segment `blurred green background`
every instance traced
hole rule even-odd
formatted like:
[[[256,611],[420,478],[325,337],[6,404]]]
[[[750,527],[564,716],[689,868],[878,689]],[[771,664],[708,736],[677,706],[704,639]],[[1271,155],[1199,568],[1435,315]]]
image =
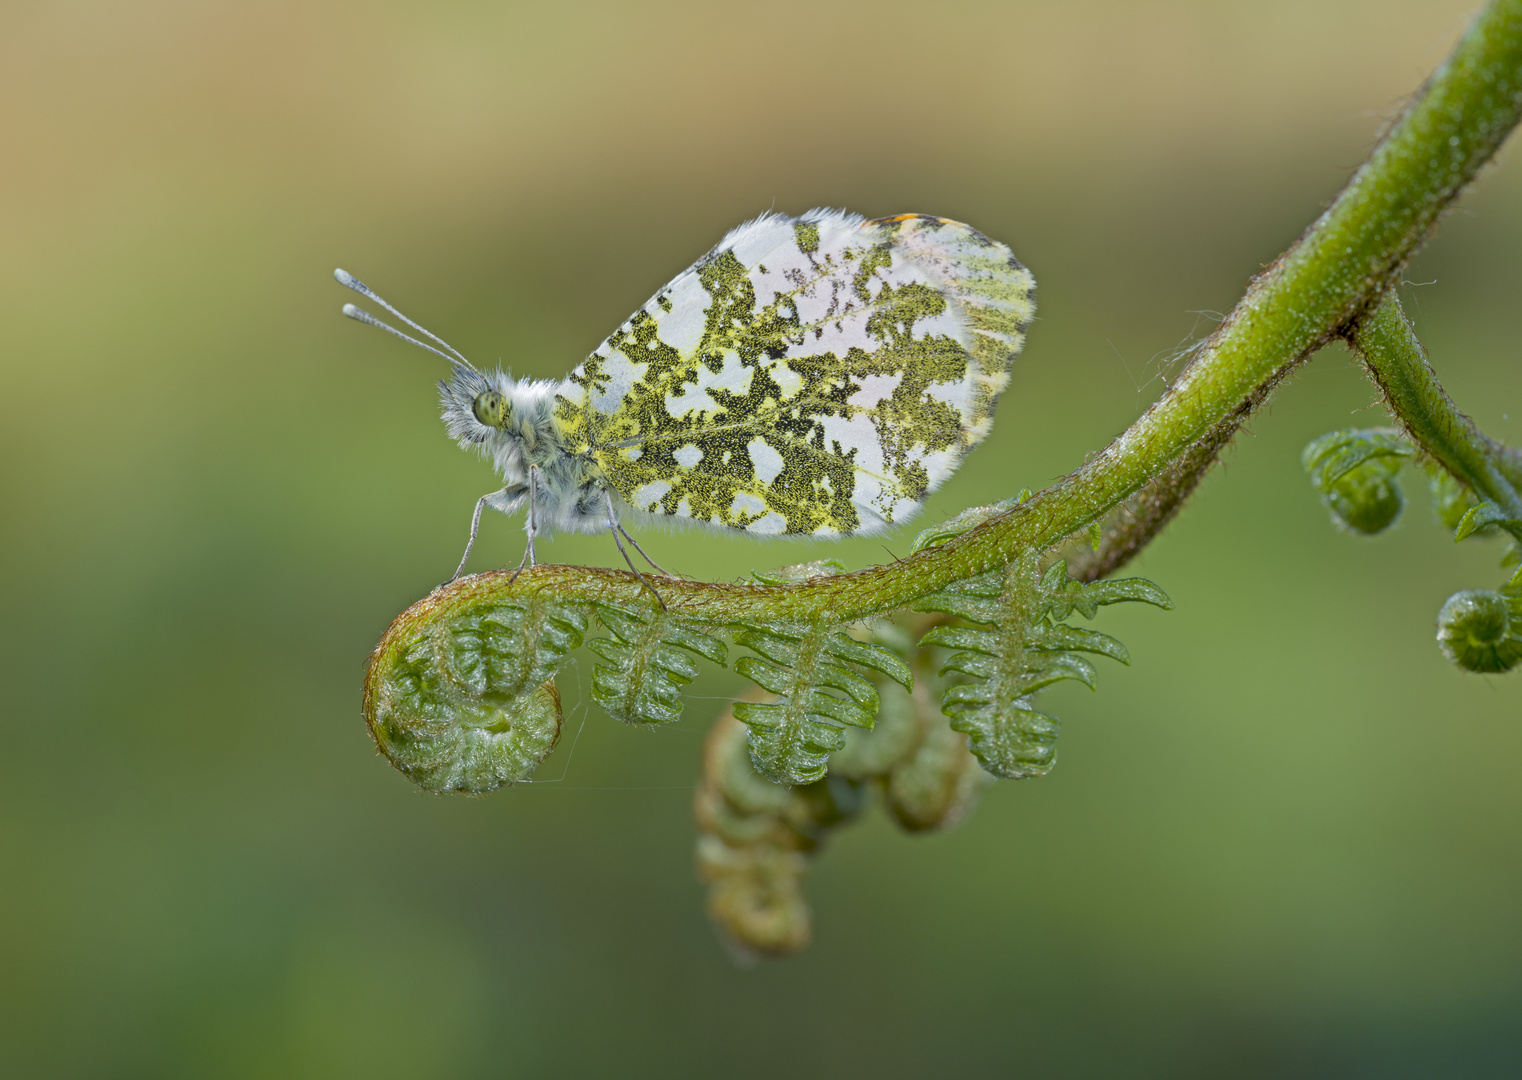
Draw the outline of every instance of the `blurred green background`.
[[[537,783],[476,800],[424,796],[374,754],[358,712],[363,661],[390,619],[451,571],[489,469],[445,439],[435,412],[435,359],[341,318],[331,268],[343,265],[478,361],[555,378],[732,225],[772,206],[951,215],[1009,243],[1038,276],[1038,316],[990,441],[930,503],[924,522],[1065,474],[1130,422],[1160,392],[1159,369],[1313,218],[1464,26],[1473,0],[1112,3],[386,4],[13,1],[0,8],[0,680],[0,1068],[25,1077],[475,1077],[517,1075],[1517,1076],[1522,1070],[1522,678],[1462,676],[1435,649],[1433,617],[1451,591],[1500,584],[1495,544],[1454,545],[1432,522],[1420,482],[1399,527],[1372,542],[1336,533],[1297,464],[1305,441],[1339,425],[1382,423],[1372,388],[1340,349],[1321,354],[1259,417],[1178,521],[1135,567],[1171,592],[1177,610],[1108,611],[1097,624],[1128,642],[1134,665],[1042,698],[1065,722],[1059,769],[1047,780],[999,785],[956,833],[913,840],[875,818],[841,834],[810,875],[817,941],[796,959],[740,971],[705,924],[688,806],[704,726],[736,681],[722,673],[696,684],[685,722],[659,734],[624,728],[579,703],[587,657],[564,678],[572,734]],[[1522,280],[1522,168],[1502,159],[1408,272],[1407,300],[1449,389],[1489,432],[1522,441],[1515,295]],[[655,558],[718,579],[829,554],[861,566],[905,551],[914,529],[888,540],[822,545],[674,534],[649,538]],[[472,567],[517,562],[521,523],[488,519]],[[549,559],[606,565],[618,556],[603,537],[552,540]]]

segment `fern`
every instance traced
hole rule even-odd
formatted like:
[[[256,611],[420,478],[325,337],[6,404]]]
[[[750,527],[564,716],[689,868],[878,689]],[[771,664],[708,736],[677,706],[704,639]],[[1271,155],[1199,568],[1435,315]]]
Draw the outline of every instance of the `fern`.
[[[900,828],[910,832],[942,831],[957,825],[969,814],[988,785],[995,781],[970,750],[967,739],[947,725],[933,697],[914,693],[919,738],[910,751],[878,780],[886,808]]]
[[[722,641],[676,619],[664,610],[641,610],[598,603],[595,608],[598,619],[615,637],[588,641],[588,648],[613,666],[597,665],[592,677],[592,698],[614,718],[630,724],[662,724],[677,721],[682,711],[680,692],[699,674],[694,658],[703,658],[723,667],[728,653]]]
[[[1085,584],[1069,580],[1065,564],[1058,561],[1043,576],[1036,553],[1025,553],[1004,568],[961,581],[916,603],[916,610],[943,612],[983,626],[943,626],[930,629],[920,644],[953,650],[940,672],[964,675],[968,680],[948,688],[942,700],[953,729],[968,735],[970,748],[985,769],[996,776],[1014,779],[1045,775],[1055,763],[1058,719],[1036,710],[1029,699],[1036,691],[1067,678],[1095,687],[1096,672],[1082,653],[1104,655],[1128,664],[1130,658],[1123,644],[1106,634],[1067,626],[1062,620],[1076,612],[1091,618],[1100,606],[1125,601],[1144,601],[1167,609],[1171,604],[1159,588],[1140,578]]]
[[[962,511],[942,523],[922,530],[916,537],[911,548],[912,554],[940,545],[975,528],[1016,507],[1031,496],[1030,489],[1024,489],[1014,497],[991,504],[972,507]]]
[[[1302,459],[1338,523],[1361,533],[1377,533],[1398,515],[1402,498],[1395,477],[1403,460],[1415,451],[1394,429],[1336,431],[1309,444]],[[1429,458],[1425,460],[1433,509],[1440,524],[1453,530],[1455,543],[1476,536],[1510,535],[1511,540],[1501,565],[1522,563],[1522,504],[1501,466],[1508,460],[1496,445],[1476,436],[1474,440],[1482,452],[1465,480],[1451,471],[1448,463]],[[1522,585],[1516,575],[1502,590],[1466,589],[1451,595],[1439,612],[1436,638],[1441,652],[1458,667],[1480,673],[1504,673],[1522,661]],[[1389,360],[1372,346],[1367,348],[1372,367]],[[1389,350],[1389,338],[1401,339],[1386,328],[1384,347]],[[1416,350],[1413,336],[1402,344]]]
[[[1480,673],[1498,673],[1508,671],[1522,661],[1522,568],[1499,590],[1464,590],[1451,596],[1441,610],[1438,619],[1438,642],[1443,653],[1455,664],[1467,670]]]
[[[364,706],[367,723],[378,748],[404,774],[429,791],[480,794],[528,777],[557,745],[562,721],[560,698],[551,675],[562,658],[582,642],[586,619],[575,607],[531,600],[483,605],[407,634],[389,635],[372,659]],[[391,662],[378,663],[384,651]]]
[[[926,671],[915,655],[917,635],[908,633],[894,621],[882,620],[872,625],[872,640],[911,661],[914,680],[912,691],[881,675],[872,678],[879,692],[880,708],[872,729],[852,728],[844,732],[843,747],[829,757],[829,774],[844,776],[852,780],[871,781],[886,775],[900,761],[911,753],[921,737],[923,720],[916,705],[931,691],[926,682],[934,679],[934,673]],[[937,707],[931,709],[934,720],[944,726],[944,720]]]
[[[700,878],[708,885],[708,913],[741,955],[782,955],[801,949],[810,939],[812,917],[800,885],[809,854],[816,850],[830,830],[854,817],[862,807],[861,784],[834,776],[803,787],[791,788],[775,784],[755,773],[746,750],[745,729],[731,711],[716,720],[705,741],[703,773],[693,804],[699,831],[696,860]]]
[[[830,757],[830,774],[868,783],[881,793],[886,808],[899,828],[915,833],[953,827],[969,813],[993,777],[980,768],[963,735],[951,730],[938,704],[943,680],[933,671],[924,670],[930,652],[915,650],[916,635],[893,623],[885,621],[873,627],[874,641],[911,656],[916,681],[911,691],[882,677],[875,678],[883,701],[877,723],[871,731],[856,729],[846,732],[846,746]],[[921,625],[935,620],[920,618]]]
[[[744,625],[733,634],[733,641],[755,654],[737,659],[734,670],[777,697],[771,701],[736,702],[735,717],[750,727],[748,742],[751,756],[758,770],[778,783],[796,785],[812,783],[825,775],[829,755],[844,747],[844,727],[872,728],[881,700],[875,685],[853,669],[858,666],[874,670],[909,688],[914,680],[906,662],[886,648],[856,640],[837,627],[826,624],[753,623]]]
[[[1473,535],[1491,533],[1498,529],[1504,530],[1522,542],[1522,520],[1490,500],[1484,500],[1471,507],[1463,514],[1454,530],[1454,541],[1461,541]]]
[[[1468,511],[1479,503],[1471,488],[1456,479],[1445,469],[1435,463],[1429,462],[1427,468],[1429,479],[1429,496],[1435,516],[1440,524],[1450,530],[1456,530]]]
[[[1306,446],[1301,460],[1337,525],[1360,534],[1371,535],[1381,532],[1398,518],[1404,506],[1404,494],[1396,478],[1404,459],[1414,454],[1413,446],[1393,428],[1347,429],[1325,435]]]
[[[808,941],[812,917],[801,884],[810,859],[833,831],[858,817],[869,791],[878,790],[894,822],[907,831],[945,829],[964,819],[992,778],[977,765],[962,736],[949,730],[929,689],[937,682],[933,673],[917,672],[912,692],[888,676],[874,670],[869,677],[881,694],[881,713],[874,729],[852,728],[845,733],[845,746],[830,757],[828,775],[810,784],[790,787],[774,783],[759,773],[746,750],[745,728],[734,715],[760,696],[756,690],[715,722],[705,743],[702,777],[693,803],[699,834],[696,857],[700,877],[708,884],[708,912],[734,948],[742,954],[775,956],[795,951]],[[885,620],[872,625],[872,644],[898,653],[912,651],[916,636]]]

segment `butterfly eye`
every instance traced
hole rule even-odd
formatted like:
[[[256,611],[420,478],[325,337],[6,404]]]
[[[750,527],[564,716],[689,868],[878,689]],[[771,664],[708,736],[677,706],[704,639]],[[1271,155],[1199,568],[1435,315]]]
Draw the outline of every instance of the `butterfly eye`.
[[[506,419],[508,409],[504,396],[495,391],[487,391],[476,395],[473,404],[473,412],[478,421],[489,427],[501,427]]]

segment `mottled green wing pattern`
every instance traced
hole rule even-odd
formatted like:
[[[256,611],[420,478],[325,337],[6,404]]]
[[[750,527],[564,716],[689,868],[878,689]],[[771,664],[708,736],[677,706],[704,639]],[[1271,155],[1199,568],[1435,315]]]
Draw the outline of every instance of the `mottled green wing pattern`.
[[[840,535],[880,531],[908,518],[990,428],[992,411],[1033,311],[1033,279],[1004,246],[957,222],[916,215],[871,221],[835,211],[814,211],[797,219],[771,214],[739,227],[610,336],[561,386],[556,413],[571,452],[589,454],[606,481],[634,512],[770,534]]]

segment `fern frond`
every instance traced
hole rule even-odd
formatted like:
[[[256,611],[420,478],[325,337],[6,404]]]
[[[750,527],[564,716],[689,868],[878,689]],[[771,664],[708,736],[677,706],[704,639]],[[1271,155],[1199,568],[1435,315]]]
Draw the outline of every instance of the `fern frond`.
[[[773,585],[802,582],[821,577],[830,577],[845,572],[847,568],[843,562],[837,559],[824,559],[805,563],[787,565],[768,571],[752,570],[752,577],[758,582],[765,585]]]
[[[1034,693],[1060,680],[1071,679],[1093,688],[1097,673],[1082,653],[1103,655],[1127,664],[1130,656],[1122,643],[1107,634],[1066,625],[1063,621],[1075,612],[1092,618],[1100,606],[1134,600],[1171,608],[1168,597],[1154,585],[1139,578],[1086,584],[1068,579],[1066,565],[1059,560],[1041,574],[1038,554],[1030,551],[1003,568],[958,582],[917,602],[916,610],[942,612],[982,626],[938,626],[925,633],[920,644],[951,650],[939,673],[965,675],[968,680],[949,687],[941,699],[952,729],[967,734],[971,751],[991,774],[1009,779],[1044,775],[1054,766],[1059,720],[1035,709],[1030,699]]]
[[[1435,516],[1440,524],[1450,530],[1457,529],[1465,514],[1477,505],[1479,500],[1471,488],[1457,480],[1449,471],[1435,462],[1427,461],[1426,468],[1429,478],[1429,495]]]
[[[733,641],[755,654],[737,659],[734,670],[777,697],[771,702],[737,702],[734,715],[750,727],[749,747],[757,769],[778,783],[798,785],[814,782],[825,775],[828,756],[842,747],[844,727],[872,728],[881,698],[873,683],[853,669],[858,666],[873,670],[909,687],[914,680],[907,663],[889,649],[854,639],[837,626],[813,624],[757,623],[744,625],[733,633]]]
[[[1472,535],[1489,532],[1500,529],[1510,533],[1517,541],[1522,541],[1522,521],[1495,503],[1484,499],[1469,508],[1463,515],[1454,530],[1454,541],[1461,541]]]
[[[911,547],[911,554],[936,546],[965,533],[1019,505],[1032,496],[1030,489],[1024,489],[1015,496],[989,505],[972,507],[962,511],[942,523],[922,530],[916,537]]]
[[[911,833],[949,829],[962,821],[976,805],[983,791],[995,778],[983,768],[969,749],[966,739],[947,724],[932,695],[916,692],[913,696],[919,723],[920,738],[911,751],[895,764],[879,782],[886,807],[899,827]]]
[[[724,642],[657,609],[633,609],[598,603],[594,608],[598,619],[614,637],[589,640],[586,646],[612,666],[598,665],[593,672],[591,695],[614,718],[630,724],[662,724],[676,721],[682,712],[681,690],[699,674],[693,658],[700,657],[723,667],[728,653]]]

